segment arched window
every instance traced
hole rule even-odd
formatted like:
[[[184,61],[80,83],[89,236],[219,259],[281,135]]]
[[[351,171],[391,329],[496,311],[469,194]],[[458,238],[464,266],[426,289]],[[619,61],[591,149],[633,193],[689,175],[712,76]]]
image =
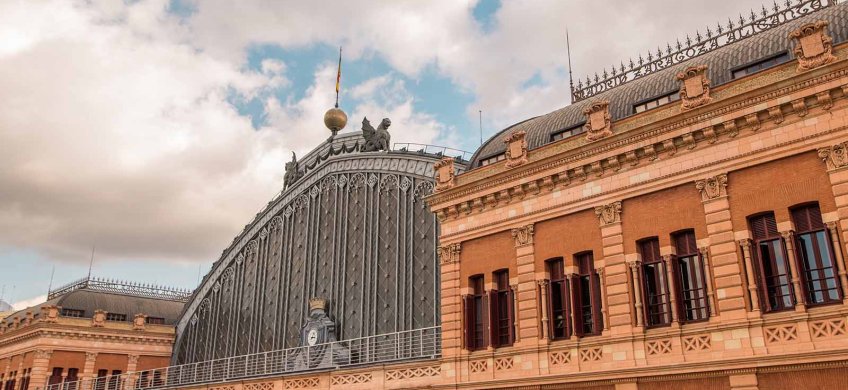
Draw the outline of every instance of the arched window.
[[[709,309],[707,301],[707,294],[703,260],[697,247],[694,231],[686,230],[672,235],[676,255],[673,262],[677,279],[676,284],[679,318],[681,323],[705,320],[709,319]]]
[[[765,306],[764,310],[768,312],[784,310],[794,307],[794,294],[791,287],[789,265],[782,239],[777,229],[774,213],[770,212],[747,218],[753,238],[753,256],[755,257],[762,288],[760,289],[761,299]]]
[[[639,251],[642,259],[642,267],[641,265],[645,318],[645,326],[650,327],[669,325],[671,322],[671,310],[669,296],[669,289],[665,265],[660,255],[659,248],[659,242],[657,238],[650,238],[638,242]]]
[[[600,334],[603,327],[603,319],[601,315],[600,282],[599,276],[594,267],[593,253],[591,251],[575,254],[574,260],[579,273],[572,276],[572,287],[573,291],[572,296],[574,311],[574,332],[578,337],[594,335]]]
[[[826,228],[823,222],[818,204],[810,204],[793,208],[791,212],[796,231],[795,240],[801,277],[803,283],[804,297],[807,304],[812,305],[832,303],[841,301],[839,283],[834,264],[833,247]]]

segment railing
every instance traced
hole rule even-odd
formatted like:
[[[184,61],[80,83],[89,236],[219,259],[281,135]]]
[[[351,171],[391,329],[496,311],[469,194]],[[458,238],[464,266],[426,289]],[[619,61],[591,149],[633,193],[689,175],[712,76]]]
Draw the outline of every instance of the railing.
[[[86,277],[54,289],[51,289],[48,293],[48,300],[52,299],[76,290],[85,289],[150,298],[170,300],[186,302],[192,294],[191,290],[174,288],[163,286],[91,277]]]
[[[738,41],[771,29],[819,10],[835,5],[837,0],[784,0],[783,5],[776,2],[770,7],[763,6],[759,12],[752,10],[748,16],[739,15],[737,20],[729,19],[726,25],[716,24],[715,29],[707,28],[702,34],[699,30],[693,38],[688,35],[684,41],[677,40],[676,44],[667,44],[665,49],[658,47],[656,52],[651,51],[645,56],[640,55],[636,61],[631,58],[627,64],[621,62],[618,66],[614,65],[608,70],[604,69],[601,74],[595,73],[594,78],[588,77],[584,80],[575,80],[576,84],[571,86],[572,102],[580,101],[626,83],[643,77]]]
[[[441,356],[441,327],[426,328],[314,345],[226,358],[104,377],[47,385],[45,390],[134,390],[165,389],[235,380],[283,375],[301,372],[331,370],[354,366],[401,361],[437,358]]]
[[[469,161],[473,154],[469,152],[442,146],[412,143],[395,143],[392,150],[395,151],[415,153],[436,155],[454,157],[459,161]]]

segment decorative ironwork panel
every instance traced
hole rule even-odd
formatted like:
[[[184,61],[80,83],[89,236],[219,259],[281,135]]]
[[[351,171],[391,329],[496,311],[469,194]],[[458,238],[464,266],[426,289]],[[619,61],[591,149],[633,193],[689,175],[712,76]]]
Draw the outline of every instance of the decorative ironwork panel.
[[[366,286],[364,278],[366,230],[365,226],[366,196],[365,178],[362,173],[350,175],[347,184],[347,199],[346,204],[348,211],[348,217],[346,229],[346,250],[342,258],[344,273],[343,277],[344,299],[338,303],[341,305],[340,311],[344,315],[336,320],[341,326],[339,337],[343,339],[363,336],[361,326],[363,322],[364,300],[364,293]]]

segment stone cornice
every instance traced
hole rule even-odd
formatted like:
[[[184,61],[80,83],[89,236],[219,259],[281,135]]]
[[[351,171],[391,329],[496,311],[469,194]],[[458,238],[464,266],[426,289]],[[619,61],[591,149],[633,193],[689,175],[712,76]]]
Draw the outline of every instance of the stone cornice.
[[[736,136],[743,127],[756,131],[760,129],[761,121],[776,120],[769,112],[769,107],[783,107],[794,114],[792,102],[775,102],[777,98],[848,76],[848,62],[844,60],[804,74],[790,76],[783,82],[775,82],[765,86],[774,85],[772,89],[765,92],[760,90],[732,96],[718,96],[715,102],[705,107],[693,110],[689,113],[660,118],[625,130],[623,123],[616,123],[618,133],[608,140],[585,145],[569,150],[558,150],[556,142],[530,151],[530,162],[519,168],[498,172],[491,172],[496,166],[479,169],[457,177],[457,185],[453,188],[428,197],[427,201],[433,208],[440,208],[462,198],[513,182],[519,182],[539,173],[576,162],[607,154],[617,149],[655,139],[667,133],[693,126],[695,130],[669,138],[650,145],[620,152],[613,156],[607,156],[595,161],[588,161],[565,171],[568,177],[582,179],[599,167],[617,169],[616,164],[634,163],[633,158],[647,157],[653,160],[658,152],[675,151],[680,146],[690,148],[698,141],[706,140],[712,144],[722,134]],[[752,117],[751,113],[742,114],[732,119],[732,126],[727,119],[711,125],[712,119],[769,102],[777,103],[757,110],[758,117]],[[819,100],[815,91],[810,90],[807,97],[816,97],[815,105],[829,110],[835,100],[831,97]],[[723,89],[736,86],[732,83],[719,87]],[[619,161],[605,163],[614,157]],[[794,81],[791,85],[785,85],[787,81]],[[629,117],[619,122],[630,121]],[[753,96],[743,96],[761,92]],[[780,111],[781,121],[784,113]]]
[[[479,194],[470,200],[463,199],[458,203],[450,203],[448,198],[440,198],[441,195],[430,196],[428,200],[441,221],[467,214],[484,211],[489,207],[493,208],[499,204],[509,203],[535,196],[544,191],[552,191],[558,187],[567,187],[573,183],[586,181],[590,176],[600,177],[611,172],[617,173],[626,165],[635,166],[644,161],[651,162],[663,156],[673,156],[682,148],[693,149],[699,144],[705,142],[713,144],[719,141],[719,137],[730,139],[739,136],[741,128],[752,128],[747,134],[754,134],[760,130],[759,116],[765,120],[774,119],[765,106],[757,112],[758,117],[757,122],[752,122],[750,113],[738,112],[736,118],[667,139],[660,139],[650,131],[655,142],[649,145],[640,146],[630,150],[620,150],[618,154],[613,156],[604,156],[598,151],[599,158],[594,161],[590,160],[573,168],[554,171],[549,175],[527,179],[526,177],[544,171],[551,172],[558,164],[565,165],[570,156],[550,162],[529,163],[526,171],[491,180],[492,184],[483,183],[476,187],[466,188],[464,192],[453,192],[455,200],[462,196]],[[510,188],[487,192],[484,187],[501,186],[510,181],[520,182]],[[837,74],[848,76],[848,67],[839,71],[827,74],[831,76]],[[792,103],[777,103],[775,107],[783,107],[792,110]],[[848,84],[831,88],[831,91],[848,89]],[[781,111],[780,122],[784,122],[786,115],[792,114]],[[817,93],[812,88],[807,96],[816,97]],[[843,100],[847,96],[843,91],[838,100]],[[731,121],[735,125],[727,125]]]
[[[38,324],[27,329],[31,331],[15,334],[7,334],[0,338],[0,348],[27,340],[43,337],[70,339],[78,339],[154,345],[172,345],[175,335],[173,334],[144,332],[122,331],[117,331],[106,328],[98,328],[95,332],[89,328],[62,326]]]

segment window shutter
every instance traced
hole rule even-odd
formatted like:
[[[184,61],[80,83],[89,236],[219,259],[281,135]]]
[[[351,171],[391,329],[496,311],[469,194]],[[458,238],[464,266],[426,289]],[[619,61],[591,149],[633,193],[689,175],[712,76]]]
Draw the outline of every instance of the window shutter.
[[[463,297],[464,320],[463,329],[465,344],[466,349],[470,350],[475,349],[474,340],[474,331],[473,331],[475,323],[474,312],[474,299],[473,295],[467,295]]]
[[[489,300],[488,304],[489,310],[489,319],[488,323],[489,329],[489,341],[488,345],[494,347],[498,347],[498,321],[499,319],[497,314],[498,300],[497,290],[490,290],[488,293]]]
[[[579,275],[575,274],[571,276],[572,295],[573,323],[574,333],[576,337],[583,337],[583,328],[582,323],[583,323],[579,282]]]
[[[674,236],[674,242],[676,250],[679,255],[687,255],[697,253],[697,246],[695,236],[693,231],[689,231],[679,233]]]
[[[770,213],[751,218],[750,223],[752,234],[755,240],[761,239],[765,239],[780,236],[777,231],[776,222],[773,214]]]
[[[816,205],[810,205],[808,206],[796,208],[792,210],[792,218],[795,225],[795,230],[799,232],[806,232],[816,230],[824,229],[824,225],[819,207]]]
[[[550,279],[547,282],[547,291],[541,291],[539,292],[547,294],[546,311],[547,309],[548,323],[547,329],[548,331],[547,338],[552,340],[554,337],[554,333],[555,319],[553,313],[553,285]]]
[[[514,343],[515,339],[515,333],[516,331],[514,326],[515,322],[515,315],[514,311],[515,303],[514,290],[510,287],[507,293],[507,301],[508,299],[507,309],[509,325],[508,329],[509,331],[509,344]]]
[[[600,283],[600,275],[595,271],[592,275],[592,281],[591,285],[592,289],[592,294],[593,328],[594,326],[593,332],[599,334],[603,326],[603,320],[601,310],[602,303],[601,298],[601,293],[600,289],[604,287]]]
[[[573,295],[571,288],[572,284],[568,277],[563,276],[563,286],[561,300],[564,307],[564,311],[565,337],[570,338],[573,333],[574,327],[571,321],[572,317],[573,310],[571,298]]]

